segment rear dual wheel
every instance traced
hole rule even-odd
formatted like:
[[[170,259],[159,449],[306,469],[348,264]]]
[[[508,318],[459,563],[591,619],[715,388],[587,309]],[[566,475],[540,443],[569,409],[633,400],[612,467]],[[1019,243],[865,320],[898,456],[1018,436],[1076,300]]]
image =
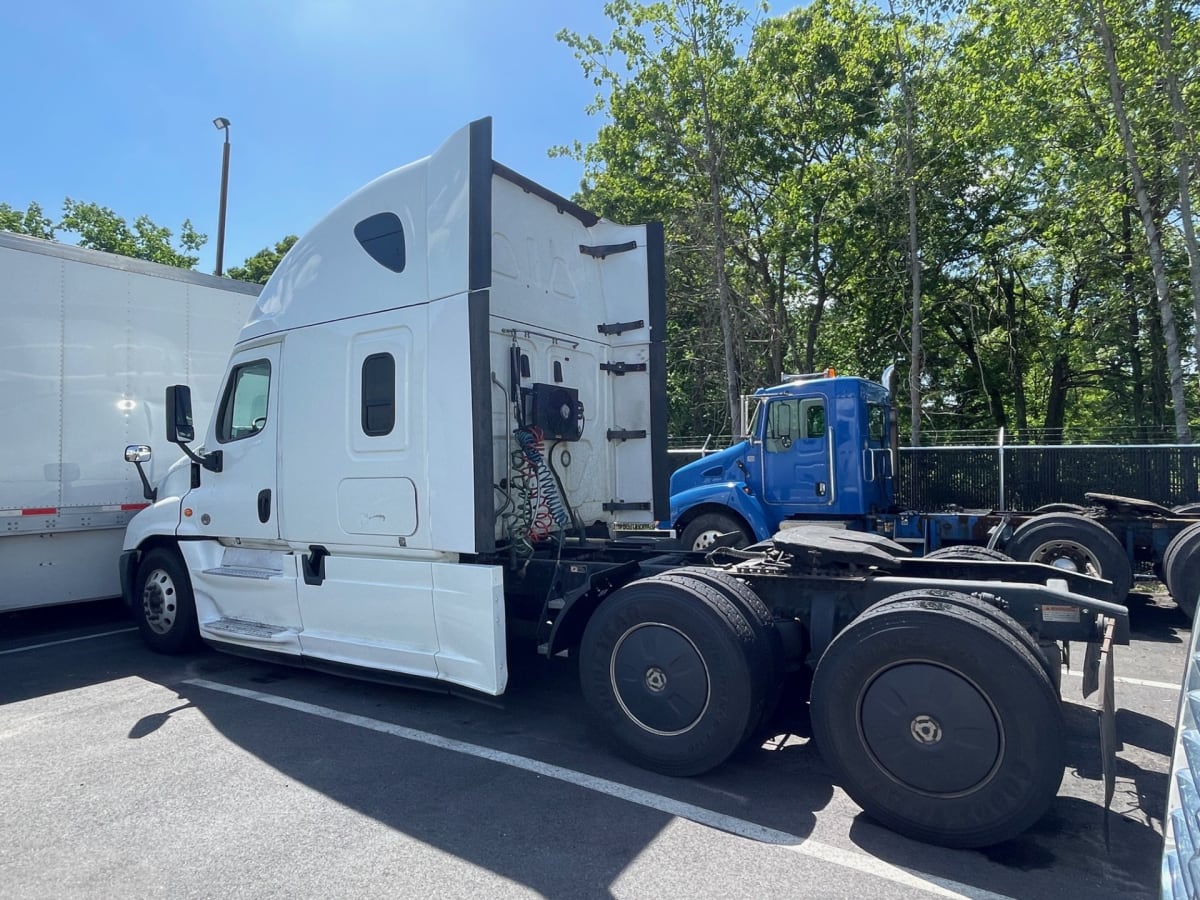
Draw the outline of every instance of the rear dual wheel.
[[[819,749],[847,792],[866,812],[891,829],[923,841],[955,847],[978,847],[996,843],[1018,835],[1044,814],[1056,794],[1065,766],[1063,726],[1057,696],[1038,656],[1005,625],[951,598],[909,595],[875,605],[838,634],[818,662],[812,686],[812,725]]]
[[[1113,583],[1113,602],[1124,604],[1133,585],[1133,571],[1124,547],[1110,531],[1093,519],[1073,513],[1050,513],[1030,519],[1017,528],[1004,550],[1014,559],[1047,564],[1066,570],[1103,578]]]
[[[1189,619],[1194,619],[1198,600],[1200,600],[1200,523],[1188,527],[1176,535],[1168,545],[1163,557],[1163,577],[1172,598]]]
[[[983,546],[969,545],[952,545],[939,548],[923,556],[928,559],[966,560],[973,561],[1012,561],[1013,557],[1001,551]]]
[[[708,771],[727,759],[758,724],[764,703],[766,653],[747,617],[720,589],[691,578],[667,575],[632,582],[608,597],[590,618],[580,649],[580,672],[582,691],[598,723],[622,754],[642,767],[670,775],[693,775]]]

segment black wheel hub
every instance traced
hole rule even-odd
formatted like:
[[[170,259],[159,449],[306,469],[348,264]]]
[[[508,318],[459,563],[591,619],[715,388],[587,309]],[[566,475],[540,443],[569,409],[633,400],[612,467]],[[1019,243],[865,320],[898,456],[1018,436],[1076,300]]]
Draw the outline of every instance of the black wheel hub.
[[[963,794],[982,786],[994,772],[1003,754],[1003,734],[992,705],[974,684],[956,671],[931,663],[913,662],[896,665],[875,676],[860,697],[859,718],[863,739],[875,762],[893,779],[918,791],[941,795]]]
[[[615,696],[625,713],[640,727],[655,734],[668,735],[683,733],[693,727],[707,709],[710,690],[708,670],[696,646],[681,631],[666,625],[654,623],[637,625],[624,634],[614,648],[611,659],[610,675]]]

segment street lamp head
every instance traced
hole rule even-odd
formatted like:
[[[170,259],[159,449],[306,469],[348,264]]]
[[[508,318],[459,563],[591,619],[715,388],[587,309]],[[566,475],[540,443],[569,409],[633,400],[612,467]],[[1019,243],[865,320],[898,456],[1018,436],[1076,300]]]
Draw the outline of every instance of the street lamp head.
[[[227,129],[231,126],[229,120],[223,117],[219,117],[212,120],[216,129]]]

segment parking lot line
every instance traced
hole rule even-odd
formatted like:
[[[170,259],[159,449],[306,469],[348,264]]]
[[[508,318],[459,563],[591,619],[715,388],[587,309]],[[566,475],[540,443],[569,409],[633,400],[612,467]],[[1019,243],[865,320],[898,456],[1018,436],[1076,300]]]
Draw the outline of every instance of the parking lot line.
[[[478,758],[550,778],[752,840],[777,845],[793,852],[939,896],[977,900],[1012,900],[1006,896],[952,880],[891,864],[866,854],[807,839],[619,783],[514,754],[375,719],[270,694],[202,679],[187,679],[185,684],[287,709],[390,735],[432,747]]]
[[[1120,683],[1152,687],[1164,689],[1176,692],[1180,691],[1180,685],[1165,682],[1120,676],[1114,676],[1114,681]],[[1083,673],[1068,669],[1067,674],[1076,677],[1083,678]]]
[[[136,631],[134,626],[125,628],[71,638],[29,645],[0,651],[0,655],[4,655],[18,653],[36,649],[92,639]]]

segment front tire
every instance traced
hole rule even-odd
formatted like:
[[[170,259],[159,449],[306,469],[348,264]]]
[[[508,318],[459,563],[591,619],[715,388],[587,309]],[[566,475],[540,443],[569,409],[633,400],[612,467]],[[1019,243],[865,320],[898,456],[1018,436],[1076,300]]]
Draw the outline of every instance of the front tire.
[[[160,547],[146,552],[139,565],[132,613],[144,642],[155,652],[167,654],[179,654],[195,648],[200,643],[194,599],[187,570],[177,550]]]
[[[1046,812],[1062,780],[1064,764],[1064,734],[1058,700],[1040,661],[1004,627],[966,608],[929,597],[875,605],[837,635],[817,664],[812,690],[812,727],[822,755],[852,799],[881,824],[915,839],[951,847],[978,847],[998,843],[1024,831]]]
[[[624,586],[601,604],[587,625],[580,649],[580,674],[582,691],[598,723],[623,755],[644,768],[674,776],[697,775],[725,761],[741,744],[763,704],[752,667],[755,634],[737,608],[713,587],[687,579],[643,579]]]
[[[692,520],[682,531],[680,541],[685,549],[696,551],[707,551],[711,549],[718,538],[724,534],[735,533],[739,535],[732,545],[736,548],[746,547],[752,542],[753,536],[744,525],[732,517],[722,513],[705,513]]]

